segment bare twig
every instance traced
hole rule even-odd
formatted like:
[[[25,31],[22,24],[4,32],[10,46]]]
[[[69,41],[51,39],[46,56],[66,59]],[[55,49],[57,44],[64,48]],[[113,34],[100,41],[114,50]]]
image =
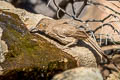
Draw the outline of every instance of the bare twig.
[[[100,35],[100,47],[102,43],[102,35]],[[102,30],[101,28],[101,33],[103,33],[103,26],[101,26]]]
[[[86,6],[88,1],[89,0],[84,0],[84,2],[82,6],[79,10],[77,14],[76,13],[76,17],[78,17]]]
[[[119,6],[114,3],[111,3],[118,8],[120,8],[120,6]]]
[[[109,23],[105,23],[99,26],[93,31],[94,33],[99,29],[106,26],[110,26],[114,31],[118,33],[119,36],[120,34],[120,32],[116,29],[115,29],[113,25]]]
[[[72,1],[72,11],[74,16],[76,16],[76,14],[74,5],[74,1]]]
[[[118,33],[119,36],[120,34],[120,33],[117,29],[113,28],[115,27],[110,24],[110,23],[115,22],[119,21],[117,22],[120,22],[120,18],[114,14],[110,14],[101,20],[91,19],[84,21],[83,21],[78,18],[75,17],[78,16],[78,12],[76,15],[74,8],[73,3],[72,1],[72,7],[74,15],[72,15],[68,13],[63,9],[56,4],[55,0],[53,0],[54,5],[57,7],[57,16],[59,19],[59,11],[61,11],[70,17],[72,17],[74,20],[82,22],[86,24],[89,22],[99,22],[103,23],[101,26],[99,26],[93,33],[90,28],[89,30],[91,31],[91,32],[90,32],[94,38],[95,39],[96,39],[94,35],[94,33],[95,32],[100,28],[102,27],[103,28],[102,26],[106,26],[107,25],[111,27],[112,29]],[[90,4],[98,5],[103,6],[109,9],[118,14],[120,14],[120,13],[117,12],[107,6],[100,3],[95,2],[91,1],[92,2],[89,1]],[[117,21],[112,21],[108,22],[108,23],[104,23],[106,20],[110,18],[111,16],[117,19]],[[79,13],[81,13],[84,8],[87,4],[88,0],[83,0],[84,2],[84,3],[81,8]],[[100,44],[102,39],[100,36]],[[50,0],[48,4],[52,1]],[[106,36],[106,40],[107,41],[107,38]],[[108,43],[106,42],[106,44]]]
[[[47,6],[47,7],[51,4],[49,3],[53,0],[49,0]]]
[[[57,11],[57,15],[59,18],[59,12],[60,10],[70,17],[71,17],[75,20],[86,23],[89,22],[103,22],[107,20],[108,18],[112,16],[116,18],[120,21],[120,18],[117,16],[113,14],[110,14],[103,19],[101,20],[91,19],[84,21],[83,21],[78,18],[75,18],[77,17],[68,13],[63,9],[58,6],[55,1],[56,0],[53,0],[53,2],[57,8],[58,10]],[[83,4],[87,4],[87,0],[86,2]],[[48,1],[50,2],[52,0]],[[75,12],[74,11],[74,13],[75,13]]]
[[[108,6],[103,4],[92,1],[88,1],[90,4],[102,6],[112,11],[116,14],[120,15],[120,13],[116,11]]]
[[[102,19],[102,20],[91,19],[84,21],[87,22],[102,22],[102,23],[106,21],[106,20],[112,16],[113,16],[113,17],[118,19],[119,22],[120,20],[120,18],[117,16],[113,14],[109,14],[109,15]]]
[[[61,8],[57,5],[55,0],[53,0],[54,5],[56,6],[58,10],[57,9],[57,13],[58,15],[60,10],[70,17],[74,17],[72,15],[68,14],[65,10]]]

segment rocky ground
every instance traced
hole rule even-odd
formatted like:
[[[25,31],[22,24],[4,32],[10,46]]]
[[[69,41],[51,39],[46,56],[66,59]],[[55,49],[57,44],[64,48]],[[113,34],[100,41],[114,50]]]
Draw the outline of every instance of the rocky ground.
[[[46,18],[50,19],[52,21],[53,19],[46,16],[40,14],[36,14],[28,12],[22,9],[16,8],[12,5],[9,3],[2,1],[0,1],[0,51],[0,80],[39,80],[41,79],[46,80],[50,79],[57,80],[69,80],[67,79],[74,80],[104,80],[102,79],[109,80],[120,80],[120,72],[119,74],[120,68],[120,62],[119,47],[107,48],[108,49],[102,48],[102,49],[107,51],[107,53],[111,53],[115,52],[112,58],[112,62],[108,64],[99,64],[99,57],[94,55],[96,53],[89,43],[85,43],[82,41],[78,42],[81,45],[72,47],[63,50],[64,45],[63,45],[59,43],[55,40],[38,33],[37,34],[31,33],[30,32],[31,29],[35,28],[37,24],[41,19]],[[92,11],[90,13],[85,16],[83,16],[83,20],[88,18],[86,16],[90,17],[93,17],[98,19],[105,16],[107,13],[100,15],[100,14],[104,11],[100,10],[94,6],[90,7],[87,8],[89,9],[96,9],[99,14],[99,16],[98,17],[96,12],[96,16],[91,15]],[[57,25],[55,26],[60,25],[60,21],[61,20],[56,20],[54,24]],[[62,21],[68,21],[72,19],[63,19]],[[80,25],[78,24],[80,23],[75,21],[74,25]],[[118,40],[116,35],[116,37],[115,36],[117,42]],[[94,24],[98,25],[98,22]],[[89,25],[95,25],[93,24],[89,23],[91,24]],[[116,25],[116,23],[113,24]],[[108,55],[111,56],[111,54]],[[34,3],[36,2],[31,2]],[[112,30],[111,33],[113,32]],[[104,46],[107,47],[109,46]]]

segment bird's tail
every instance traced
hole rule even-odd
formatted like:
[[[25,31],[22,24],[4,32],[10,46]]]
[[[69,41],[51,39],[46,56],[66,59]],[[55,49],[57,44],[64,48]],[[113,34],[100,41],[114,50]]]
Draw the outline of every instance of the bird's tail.
[[[101,61],[101,63],[109,63],[109,58],[108,57],[100,47],[97,43],[98,42],[95,42],[92,38],[88,36],[87,40],[88,40],[90,44],[94,47],[100,57]]]

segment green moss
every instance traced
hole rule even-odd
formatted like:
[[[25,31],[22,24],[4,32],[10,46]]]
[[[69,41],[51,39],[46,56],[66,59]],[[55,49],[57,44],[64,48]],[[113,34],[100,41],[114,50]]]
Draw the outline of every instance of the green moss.
[[[26,68],[29,69],[32,67],[32,69],[36,67],[40,69],[39,72],[43,71],[51,73],[54,72],[54,74],[56,70],[60,70],[61,71],[71,68],[76,67],[76,61],[69,55],[65,53],[59,49],[55,47],[55,46],[48,42],[44,39],[36,35],[29,33],[25,26],[16,14],[11,13],[3,12],[3,14],[0,14],[0,26],[3,30],[2,40],[4,40],[8,46],[9,51],[6,56],[6,60],[5,62],[1,64],[5,69],[6,74],[5,75],[5,76],[9,76],[10,75],[9,72],[13,71],[13,74],[16,75],[19,73],[27,73],[25,69],[25,71],[21,71]],[[68,62],[66,63],[62,62],[58,62],[62,59],[63,59],[66,58],[68,59]],[[44,74],[48,75],[47,73]],[[36,73],[35,73],[33,74],[38,74]]]

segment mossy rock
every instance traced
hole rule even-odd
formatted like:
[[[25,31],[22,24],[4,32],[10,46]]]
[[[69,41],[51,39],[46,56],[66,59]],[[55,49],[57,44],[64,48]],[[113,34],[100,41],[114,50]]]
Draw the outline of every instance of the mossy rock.
[[[77,66],[76,63],[76,62],[73,57],[72,57],[47,41],[41,37],[33,34],[29,32],[21,20],[20,20],[18,15],[12,13],[0,11],[1,12],[0,17],[0,26],[3,30],[2,41],[3,39],[6,43],[8,47],[8,52],[5,56],[6,58],[5,62],[1,63],[1,65],[4,69],[4,71],[3,75],[0,76],[0,80],[40,80],[40,78],[44,79],[50,79],[53,75],[57,73]],[[64,63],[64,60],[67,60],[67,62],[65,61]],[[21,77],[23,78],[20,78]]]

